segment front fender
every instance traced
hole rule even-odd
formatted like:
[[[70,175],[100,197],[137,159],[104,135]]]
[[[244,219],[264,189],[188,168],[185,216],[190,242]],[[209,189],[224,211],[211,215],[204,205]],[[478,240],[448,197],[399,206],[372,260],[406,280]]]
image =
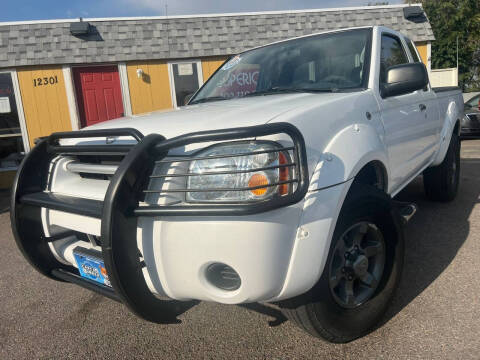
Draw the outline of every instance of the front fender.
[[[440,145],[431,166],[435,166],[441,164],[446,155],[455,126],[457,122],[461,118],[460,114],[463,113],[463,108],[459,109],[455,100],[451,100],[448,106],[444,122],[440,136]],[[460,131],[460,126],[458,127],[458,136]]]
[[[317,190],[345,182],[353,178],[368,163],[372,161],[380,161],[384,166],[387,173],[387,180],[389,173],[386,148],[380,136],[375,128],[367,124],[354,124],[343,129],[335,135],[327,145],[313,173],[310,185],[309,191]]]

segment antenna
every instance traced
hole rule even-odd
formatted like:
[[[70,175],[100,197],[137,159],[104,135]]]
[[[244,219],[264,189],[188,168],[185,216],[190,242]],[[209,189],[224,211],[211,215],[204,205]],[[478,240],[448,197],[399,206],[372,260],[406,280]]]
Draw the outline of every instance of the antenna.
[[[168,5],[169,4],[165,3],[165,16],[168,17]]]
[[[456,41],[456,62],[457,70],[458,72],[459,60],[459,47],[458,36],[457,34]]]

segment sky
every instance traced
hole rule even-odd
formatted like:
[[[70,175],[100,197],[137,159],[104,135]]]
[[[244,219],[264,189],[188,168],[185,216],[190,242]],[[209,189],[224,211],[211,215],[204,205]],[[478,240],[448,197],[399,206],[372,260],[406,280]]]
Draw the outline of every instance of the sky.
[[[300,9],[357,6],[363,6],[376,1],[362,0],[1,0],[0,21],[42,20],[47,19],[53,19],[105,17],[148,16],[165,15],[165,5],[167,5],[168,15],[173,15],[259,11]],[[404,2],[401,0],[390,0],[388,4],[398,4]]]

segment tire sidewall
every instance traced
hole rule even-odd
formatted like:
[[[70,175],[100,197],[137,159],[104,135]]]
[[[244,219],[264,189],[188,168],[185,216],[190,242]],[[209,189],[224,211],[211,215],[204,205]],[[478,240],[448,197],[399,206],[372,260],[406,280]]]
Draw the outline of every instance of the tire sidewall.
[[[425,191],[427,196],[430,200],[446,202],[451,201],[456,197],[458,191],[460,180],[460,167],[461,169],[460,154],[461,144],[459,136],[453,132],[445,157],[440,165],[428,168],[424,171],[423,178]],[[451,174],[452,164],[455,160],[456,166],[455,178],[453,182],[451,180],[452,172]]]
[[[378,323],[386,310],[399,281],[403,267],[404,247],[403,234],[400,226],[395,223],[395,217],[392,212],[389,201],[380,197],[373,197],[366,195],[352,199],[347,199],[338,219],[336,228],[333,235],[328,258],[322,275],[315,287],[311,290],[312,302],[310,308],[311,314],[321,321],[321,327],[331,332],[333,336],[350,340],[362,336]],[[374,297],[365,303],[353,309],[344,308],[335,301],[331,292],[329,284],[329,274],[330,264],[335,246],[344,232],[353,225],[362,221],[367,221],[376,225],[384,237],[386,248],[386,261],[384,273]]]
[[[446,164],[447,168],[446,171],[448,175],[448,168],[452,166],[452,162],[455,161],[456,163],[456,168],[455,179],[454,183],[448,183],[448,188],[449,198],[453,199],[455,197],[458,190],[460,177],[460,149],[461,145],[460,140],[457,134],[452,134],[450,146],[448,152],[448,164]],[[448,181],[448,179],[445,180]]]

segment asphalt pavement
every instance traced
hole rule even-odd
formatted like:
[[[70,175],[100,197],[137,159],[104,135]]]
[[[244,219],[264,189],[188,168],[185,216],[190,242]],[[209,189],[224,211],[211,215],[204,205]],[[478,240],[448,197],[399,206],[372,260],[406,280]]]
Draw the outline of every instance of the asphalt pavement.
[[[180,303],[175,308],[178,320],[169,324],[155,324],[146,322],[133,315],[122,305],[71,284],[60,283],[43,277],[30,267],[17,249],[11,234],[7,200],[0,200],[0,264],[0,359],[65,358],[116,358],[125,359],[140,358],[157,359],[184,358],[227,359],[311,359],[480,359],[480,208],[478,204],[480,192],[480,140],[462,141],[462,163],[460,192],[456,200],[447,204],[433,203],[426,200],[423,191],[421,178],[417,179],[399,195],[400,199],[416,202],[420,209],[406,228],[407,247],[405,267],[401,284],[391,307],[380,326],[368,336],[344,345],[329,344],[306,334],[285,319],[275,306],[264,304],[254,304],[243,306],[230,306],[204,302]]]

